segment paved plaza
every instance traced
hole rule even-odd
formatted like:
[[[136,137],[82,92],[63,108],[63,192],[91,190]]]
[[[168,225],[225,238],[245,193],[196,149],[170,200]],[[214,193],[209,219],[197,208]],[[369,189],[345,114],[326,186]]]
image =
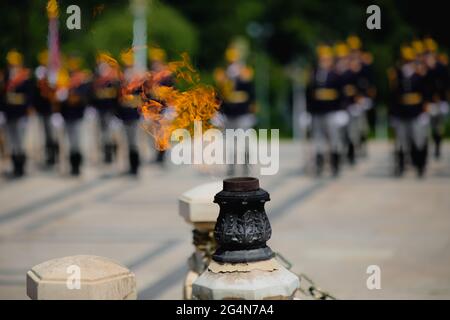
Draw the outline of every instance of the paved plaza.
[[[268,191],[272,200],[265,206],[274,229],[269,245],[292,262],[294,271],[305,273],[323,288],[342,299],[382,299],[450,298],[450,144],[445,144],[443,159],[439,162],[432,161],[426,177],[420,181],[411,171],[402,179],[391,178],[391,146],[388,142],[378,141],[370,143],[369,157],[353,168],[346,167],[338,179],[327,178],[315,179],[308,174],[306,148],[297,143],[283,142],[280,147],[281,157],[280,171],[277,175],[260,177],[260,186]],[[117,167],[105,168],[89,163],[82,176],[76,179],[65,177],[60,174],[32,169],[29,178],[11,182],[0,179],[0,299],[27,299],[25,288],[25,274],[30,267],[53,258],[79,254],[89,254],[109,257],[125,265],[136,274],[139,299],[181,299],[183,277],[187,269],[186,260],[193,250],[190,227],[178,214],[177,197],[185,191],[202,183],[223,179],[222,170],[212,170],[199,166],[169,166],[165,168],[147,164],[143,168],[141,176],[137,179],[117,175]],[[381,290],[368,290],[366,286],[366,268],[372,264],[381,267]]]

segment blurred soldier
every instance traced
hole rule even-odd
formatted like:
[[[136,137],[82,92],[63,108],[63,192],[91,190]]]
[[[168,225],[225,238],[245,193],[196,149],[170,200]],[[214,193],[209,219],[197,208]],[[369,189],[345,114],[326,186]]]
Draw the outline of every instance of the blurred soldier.
[[[53,112],[54,90],[50,85],[48,78],[48,71],[47,67],[48,59],[48,54],[46,50],[39,53],[38,58],[39,65],[35,71],[36,83],[35,81],[33,100],[33,105],[42,122],[45,143],[46,165],[49,166],[53,166],[56,162],[58,151],[58,145],[55,140],[52,130],[51,120],[51,116]]]
[[[15,50],[10,50],[7,55],[7,68],[4,82],[5,86],[4,90],[2,106],[6,121],[7,136],[13,167],[12,177],[22,177],[25,172],[24,170],[26,161],[26,157],[24,147],[24,139],[26,128],[28,111],[32,101],[32,84],[30,76],[30,70],[23,67],[23,58],[22,54]]]
[[[117,148],[113,141],[111,130],[115,112],[119,105],[120,89],[120,76],[118,66],[111,65],[111,61],[106,53],[99,53],[97,56],[97,65],[93,83],[92,102],[98,113],[99,121],[101,146],[103,150],[103,157],[104,163],[111,163]]]
[[[170,87],[174,85],[174,80],[173,76],[171,72],[168,68],[166,62],[166,54],[164,50],[160,48],[153,47],[149,49],[150,71],[156,76],[152,77],[158,82],[154,84],[157,86],[166,86]],[[161,164],[165,163],[164,162],[166,150],[157,150],[157,155],[155,161],[156,163]],[[158,100],[154,97],[150,97],[154,100]],[[165,112],[168,112],[166,107]]]
[[[369,52],[362,51],[362,44],[360,38],[354,35],[350,35],[346,40],[350,50],[350,68],[356,75],[356,85],[358,89],[357,105],[360,116],[358,117],[359,137],[358,146],[360,155],[366,155],[366,143],[369,133],[369,124],[374,128],[375,122],[374,100],[376,95],[376,89],[374,85],[372,68],[373,58]]]
[[[357,80],[357,72],[356,72],[350,68],[351,62],[357,63],[357,59],[353,59],[351,60],[349,48],[344,42],[338,42],[334,48],[336,56],[336,64],[335,68],[338,75],[339,75],[342,87],[342,102],[349,115],[349,124],[346,126],[345,139],[347,150],[347,155],[349,163],[353,165],[356,160],[355,151],[359,144],[360,138],[359,118],[361,117],[361,110],[357,102],[359,91],[358,93]]]
[[[253,82],[254,70],[245,63],[243,48],[240,48],[238,44],[233,44],[226,50],[225,57],[228,64],[225,70],[221,69],[216,69],[214,76],[217,84],[219,88],[222,99],[221,113],[224,117],[224,125],[225,129],[241,129],[246,130],[252,128],[256,123],[256,119],[254,114],[255,110],[255,104],[254,81]],[[244,150],[236,150],[230,151],[234,156],[234,164],[229,165],[227,175],[234,175],[238,157],[238,153],[244,152],[245,163],[244,170],[244,174],[247,175],[250,169],[249,164],[249,149],[247,143]]]
[[[435,159],[439,159],[441,154],[440,149],[441,142],[444,130],[444,120],[449,110],[449,106],[447,100],[447,91],[449,87],[449,79],[448,66],[439,61],[437,54],[437,43],[430,37],[424,39],[424,48],[425,46],[424,61],[428,69],[427,76],[427,87],[429,91],[430,99],[430,108],[432,136],[435,145],[434,152]]]
[[[4,70],[0,69],[0,160],[2,160],[5,156],[7,154],[6,150],[6,146],[5,131],[6,131],[5,124],[6,121],[4,113],[4,106],[5,84],[5,75]]]
[[[425,66],[416,60],[416,56],[413,48],[409,46],[402,46],[401,51],[402,60],[399,66],[390,73],[392,100],[390,107],[390,111],[396,139],[395,148],[396,165],[395,174],[400,177],[403,174],[405,165],[405,158],[409,152],[411,157],[412,163],[416,169],[419,177],[423,176],[426,167],[427,157],[427,143],[429,124],[429,117],[426,111],[426,101],[427,97],[426,86],[426,71]]]
[[[342,130],[348,121],[348,116],[344,110],[342,102],[342,85],[341,80],[334,68],[334,59],[331,47],[324,45],[318,45],[317,50],[318,62],[311,75],[306,91],[307,110],[312,116],[312,136],[315,152],[316,172],[319,177],[322,173],[326,154],[329,152],[332,172],[335,177],[339,174],[340,166],[340,157],[343,147],[343,134]]]
[[[129,164],[129,168],[128,172],[130,175],[137,176],[140,162],[140,160],[137,139],[139,122],[140,116],[138,112],[138,107],[142,104],[142,100],[140,96],[139,88],[138,88],[130,95],[122,95],[120,101],[117,113],[118,118],[122,121],[125,131],[128,148]],[[124,86],[127,86],[133,82],[139,80],[139,76],[133,68],[133,52],[130,50],[121,53],[121,60],[124,65]]]
[[[57,77],[57,84],[56,99],[59,103],[60,112],[64,120],[66,133],[68,138],[69,148],[70,174],[77,177],[80,173],[80,168],[83,160],[80,143],[82,122],[88,98],[90,94],[91,76],[89,72],[81,69],[82,59],[76,55],[70,55],[67,59],[67,70],[61,69]]]

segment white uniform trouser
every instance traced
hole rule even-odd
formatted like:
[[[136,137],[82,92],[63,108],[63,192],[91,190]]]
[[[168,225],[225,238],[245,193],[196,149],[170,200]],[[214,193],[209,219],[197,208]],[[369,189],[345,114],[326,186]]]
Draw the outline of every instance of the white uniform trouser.
[[[411,149],[411,143],[414,143],[415,147],[421,150],[425,147],[427,142],[430,122],[429,114],[423,113],[417,117],[408,119],[404,119],[396,117],[392,119],[392,123],[395,131],[396,141],[395,145],[397,151],[409,152]]]
[[[27,124],[27,116],[16,119],[12,120],[7,120],[6,127],[8,142],[11,154],[15,155],[16,154],[24,154],[24,142]]]
[[[66,120],[65,122],[66,132],[68,139],[70,151],[71,153],[80,152],[81,127],[82,123],[82,119],[78,119],[76,120]]]
[[[431,118],[431,125],[434,134],[442,135],[444,130],[445,117],[446,117],[449,111],[449,107],[448,103],[446,101],[442,102],[436,103],[431,104],[430,112]]]
[[[112,143],[112,124],[114,117],[114,116],[111,112],[106,111],[106,112],[98,112],[100,131],[100,137],[102,146],[109,145]]]
[[[254,114],[247,114],[235,117],[230,117],[224,116],[224,125],[225,129],[240,129],[247,130],[252,128],[256,123],[256,118]],[[249,169],[249,163],[250,155],[249,153],[252,148],[249,148],[248,143],[245,143],[245,150],[238,150],[234,142],[231,146],[227,143],[227,154],[234,154],[233,165],[232,163],[229,169],[229,173],[234,172],[234,165],[236,165],[239,159],[245,158],[245,170],[247,174]]]
[[[318,114],[312,115],[312,138],[316,154],[324,154],[329,150],[334,153],[341,153],[343,149],[343,127],[348,123],[348,116],[345,111],[337,111],[333,112],[329,112],[324,114]]]
[[[41,115],[40,118],[42,124],[44,136],[45,144],[47,147],[53,144],[55,140],[54,133],[52,128],[51,117],[50,115]]]
[[[135,150],[135,152],[138,148],[137,138],[139,121],[137,120],[132,120],[128,121],[124,121],[123,124],[127,141],[129,149],[130,150]]]
[[[363,136],[367,135],[368,127],[367,118],[366,114],[367,110],[371,108],[372,103],[369,98],[364,98],[361,102],[353,104],[348,107],[349,117],[349,122],[347,128],[347,135],[350,141],[354,146],[358,146],[361,142]]]

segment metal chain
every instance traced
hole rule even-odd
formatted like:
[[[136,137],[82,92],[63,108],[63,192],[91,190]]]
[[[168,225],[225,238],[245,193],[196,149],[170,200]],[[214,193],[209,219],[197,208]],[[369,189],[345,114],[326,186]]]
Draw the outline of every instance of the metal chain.
[[[305,296],[310,297],[316,300],[336,300],[336,298],[329,293],[323,290],[314,283],[309,277],[302,273],[299,274],[295,273],[299,278],[300,282],[299,292]],[[285,267],[289,270],[292,268],[292,263],[279,253],[275,253],[275,254],[278,261]],[[302,283],[306,283],[306,286],[302,287]]]

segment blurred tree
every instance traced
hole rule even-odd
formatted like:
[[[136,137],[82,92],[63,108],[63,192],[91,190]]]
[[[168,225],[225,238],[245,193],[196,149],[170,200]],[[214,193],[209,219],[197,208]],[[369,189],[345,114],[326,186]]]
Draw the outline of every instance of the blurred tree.
[[[374,56],[374,69],[380,102],[387,101],[386,68],[394,63],[398,55],[398,49],[402,42],[409,41],[416,36],[433,35],[444,51],[450,46],[446,23],[448,14],[441,1],[412,2],[405,0],[345,0],[341,1],[323,0],[233,0],[209,2],[205,0],[148,0],[151,4],[148,13],[148,37],[150,45],[158,45],[167,50],[170,58],[175,58],[182,50],[193,54],[194,65],[203,68],[202,74],[208,74],[215,66],[224,63],[224,52],[229,42],[237,36],[245,36],[250,40],[252,51],[248,60],[255,66],[263,62],[265,71],[260,76],[267,79],[265,90],[266,106],[270,106],[270,124],[276,126],[285,122],[286,98],[288,94],[284,88],[288,82],[283,68],[298,61],[314,63],[314,47],[321,41],[333,42],[344,38],[351,33],[356,33],[362,38],[364,45]],[[116,55],[124,48],[130,48],[132,40],[132,19],[129,9],[129,0],[59,0],[60,7],[61,43],[65,52],[75,50],[83,54],[92,64],[95,50],[106,50]],[[0,56],[0,67],[5,64],[4,57],[7,50],[14,47],[24,51],[27,64],[35,64],[37,52],[46,47],[47,27],[46,6],[47,0],[1,0],[0,5]],[[66,7],[72,4],[78,4],[82,11],[82,30],[69,30],[65,29]],[[375,3],[381,7],[382,30],[367,30],[366,25],[366,7]]]
[[[117,55],[123,48],[130,48],[132,43],[132,18],[129,8],[129,0],[76,0],[58,1],[60,8],[60,39],[61,47],[64,52],[77,51],[92,64],[96,50],[105,50]],[[0,28],[9,32],[2,32],[0,39],[0,53],[3,58],[9,49],[14,47],[24,51],[27,63],[35,65],[37,52],[47,47],[47,34],[48,22],[46,14],[46,0],[30,0],[16,1],[8,0],[0,3]],[[184,51],[194,54],[197,50],[198,44],[196,29],[175,9],[157,1],[151,1],[148,12],[148,39],[150,45],[157,45],[167,50],[169,55],[173,57]],[[81,9],[81,30],[68,30],[65,25],[67,17],[66,8],[72,4],[78,4]],[[0,65],[4,65],[4,59],[1,59]]]

